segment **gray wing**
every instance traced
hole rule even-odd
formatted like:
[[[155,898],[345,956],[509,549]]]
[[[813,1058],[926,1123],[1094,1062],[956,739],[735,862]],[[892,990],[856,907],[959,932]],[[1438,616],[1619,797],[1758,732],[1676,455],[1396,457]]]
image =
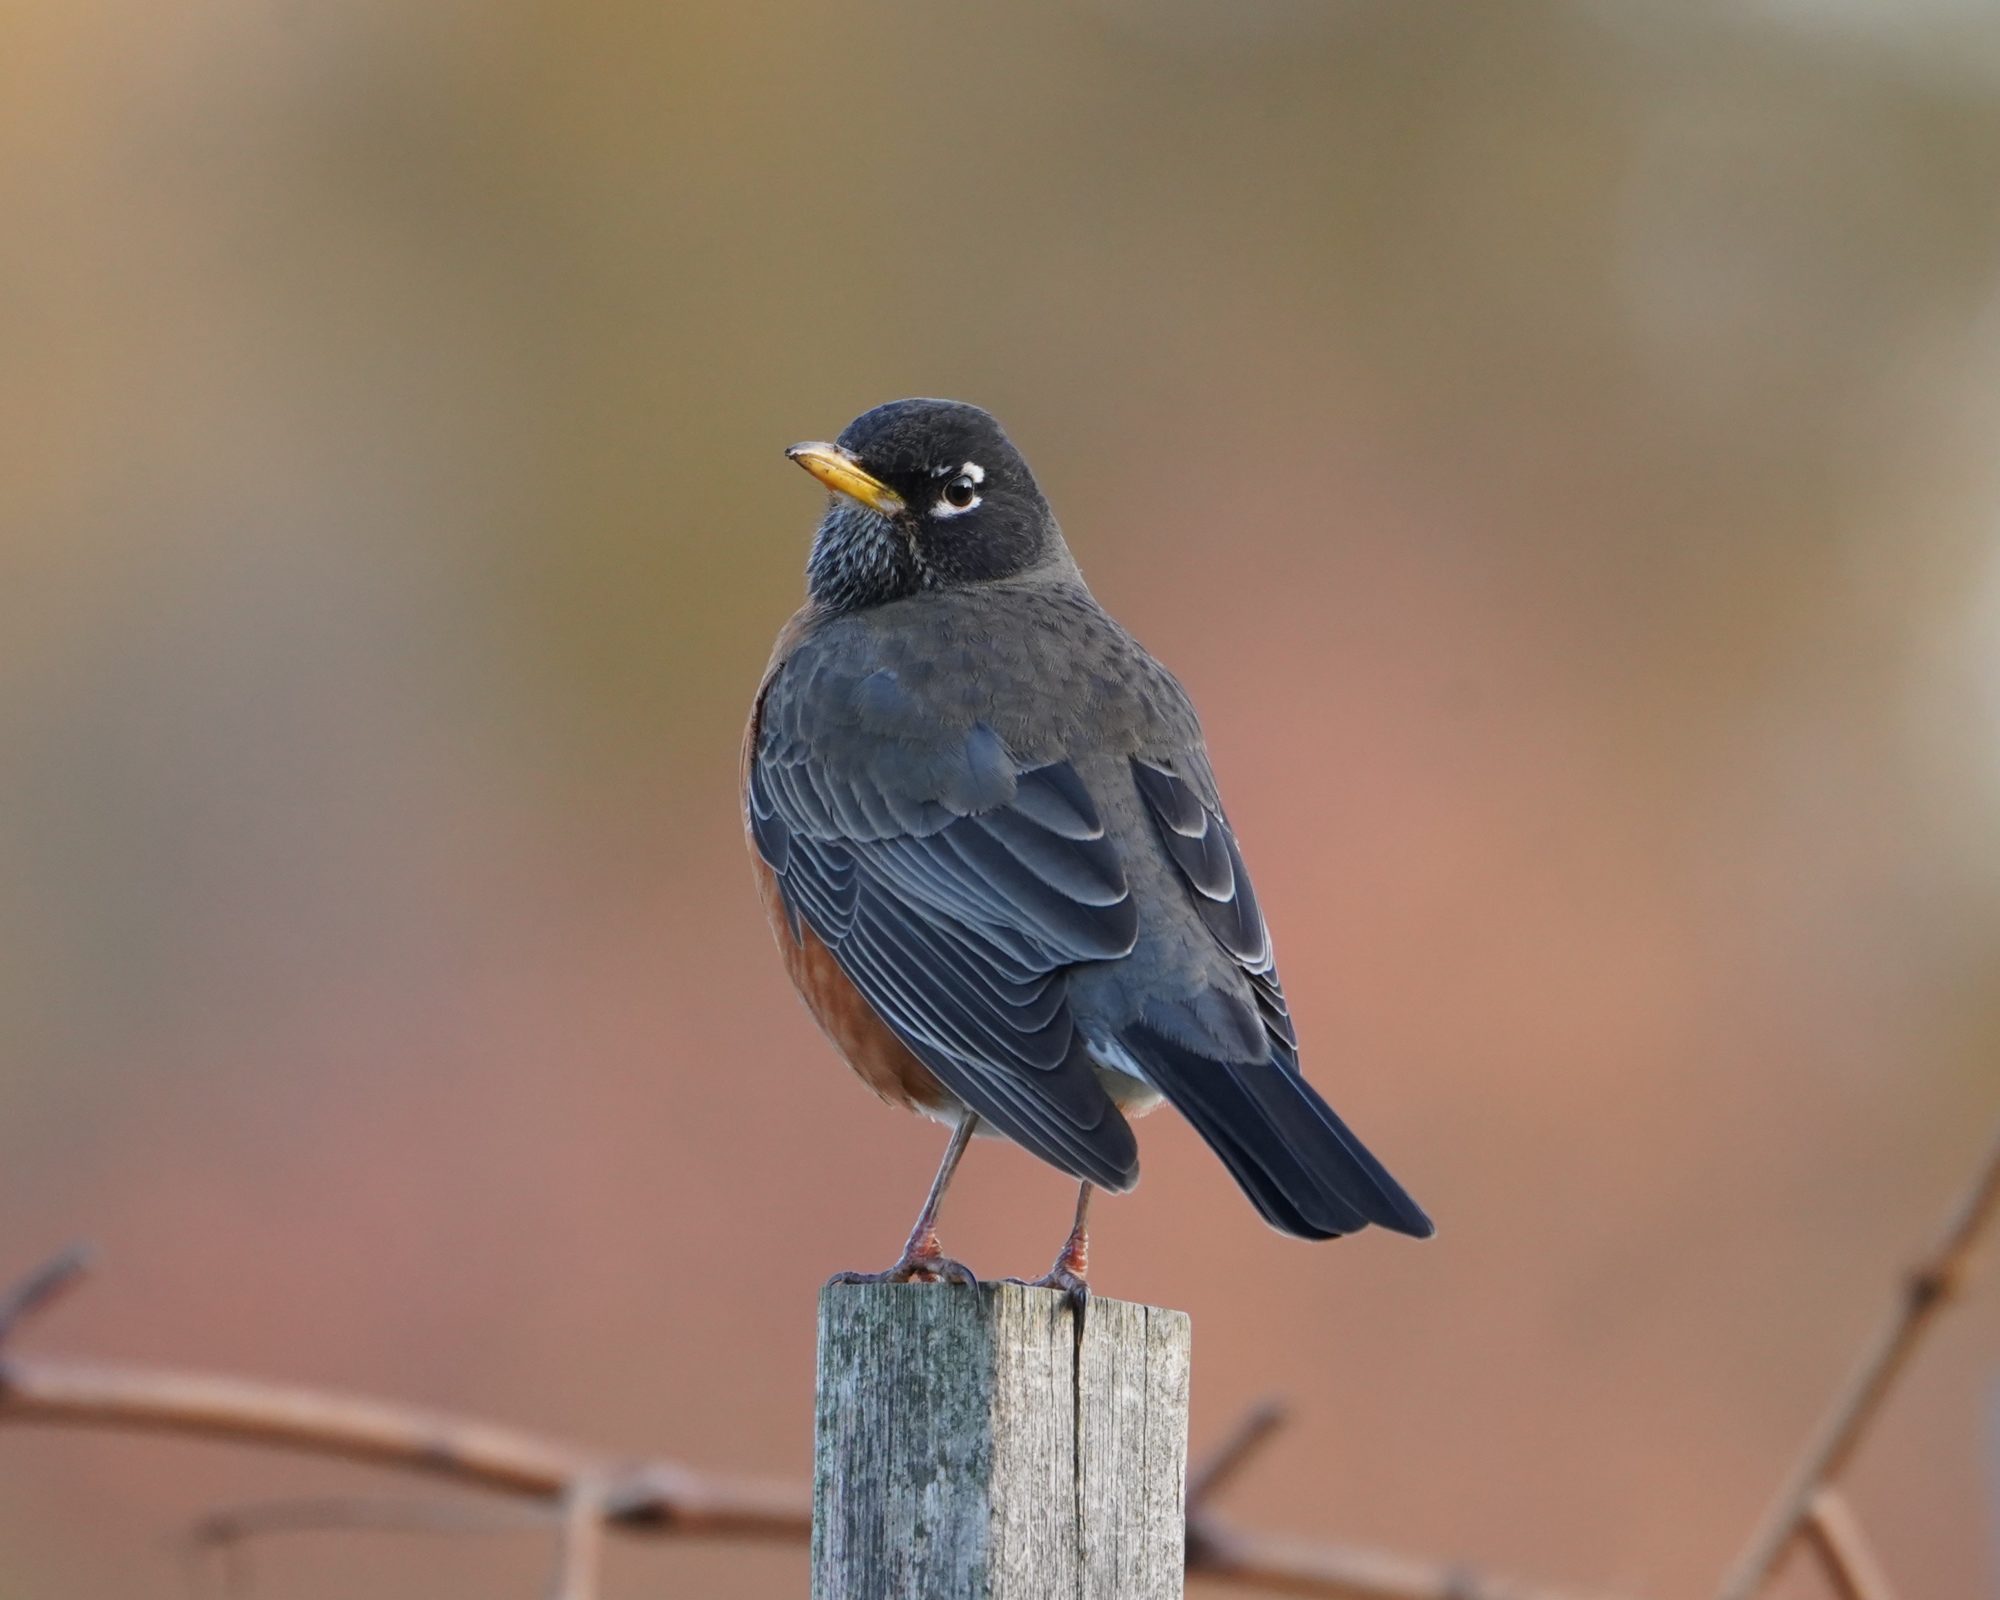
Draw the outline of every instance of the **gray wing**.
[[[1158,839],[1202,922],[1247,984],[1255,1010],[1219,987],[1199,994],[1149,996],[1138,1022],[1121,1032],[1121,1042],[1155,1086],[1194,1124],[1268,1221],[1285,1232],[1309,1238],[1337,1237],[1373,1223],[1423,1238],[1434,1231],[1427,1215],[1301,1075],[1296,1034],[1276,971],[1271,941],[1235,836],[1214,796],[1213,780],[1197,748],[1177,763],[1133,758],[1133,779]],[[1175,764],[1187,769],[1194,783],[1176,773]]]
[[[1289,1061],[1296,1071],[1298,1039],[1275,965],[1272,942],[1235,836],[1218,802],[1204,801],[1193,786],[1166,766],[1135,757],[1131,764],[1136,786],[1155,825],[1158,839],[1184,881],[1199,917],[1248,980],[1274,1054]],[[1213,781],[1204,768],[1199,774],[1204,787],[1213,793]]]
[[[775,876],[789,917],[810,927],[877,1014],[950,1091],[999,1131],[1076,1178],[1119,1191],[1137,1182],[1137,1149],[1129,1126],[1104,1092],[1070,1014],[1067,971],[1073,964],[1123,957],[1137,941],[1138,915],[1116,850],[1088,790],[1066,761],[1021,764],[985,722],[947,730],[916,714],[889,668],[846,680],[787,669],[768,693],[748,785],[749,824],[757,848]]]

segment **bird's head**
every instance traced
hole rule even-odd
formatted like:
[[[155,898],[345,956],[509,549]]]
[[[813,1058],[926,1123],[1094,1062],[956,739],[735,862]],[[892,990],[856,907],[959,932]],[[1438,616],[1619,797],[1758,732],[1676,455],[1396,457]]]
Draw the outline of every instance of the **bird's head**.
[[[937,399],[907,399],[875,407],[850,422],[835,442],[794,445],[786,454],[834,492],[807,565],[813,599],[832,609],[857,610],[925,591],[966,587],[1044,569],[1073,568],[1059,529],[1024,460],[990,413],[969,404]]]

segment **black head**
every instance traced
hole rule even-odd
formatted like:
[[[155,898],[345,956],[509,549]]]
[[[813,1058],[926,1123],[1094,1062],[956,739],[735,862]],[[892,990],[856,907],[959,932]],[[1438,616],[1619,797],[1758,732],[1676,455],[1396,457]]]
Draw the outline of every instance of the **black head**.
[[[816,536],[808,566],[809,589],[820,604],[849,611],[925,591],[963,587],[1070,564],[1060,531],[1025,462],[991,415],[972,405],[937,399],[909,399],[878,406],[851,421],[835,444],[798,444],[787,455],[836,492]]]

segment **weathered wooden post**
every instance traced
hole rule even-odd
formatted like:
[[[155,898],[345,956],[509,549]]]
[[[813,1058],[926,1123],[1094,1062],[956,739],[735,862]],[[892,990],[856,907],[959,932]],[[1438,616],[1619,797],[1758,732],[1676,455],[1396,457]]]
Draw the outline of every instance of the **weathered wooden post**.
[[[1093,1298],[1079,1328],[1064,1294],[1000,1283],[971,1290],[944,1284],[827,1286],[820,1298],[812,1564],[814,1600],[1178,1600],[1182,1594],[1190,1323],[1183,1312]]]

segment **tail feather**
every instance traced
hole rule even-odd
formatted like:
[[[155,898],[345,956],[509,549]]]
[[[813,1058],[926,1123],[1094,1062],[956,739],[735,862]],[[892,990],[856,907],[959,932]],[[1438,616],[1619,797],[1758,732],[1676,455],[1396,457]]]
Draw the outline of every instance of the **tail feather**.
[[[1142,1023],[1127,1030],[1121,1040],[1152,1082],[1191,1123],[1222,1160],[1264,1218],[1283,1232],[1313,1239],[1339,1237],[1372,1223],[1422,1239],[1434,1233],[1432,1221],[1288,1062],[1241,1063],[1215,1059],[1192,1050]]]

